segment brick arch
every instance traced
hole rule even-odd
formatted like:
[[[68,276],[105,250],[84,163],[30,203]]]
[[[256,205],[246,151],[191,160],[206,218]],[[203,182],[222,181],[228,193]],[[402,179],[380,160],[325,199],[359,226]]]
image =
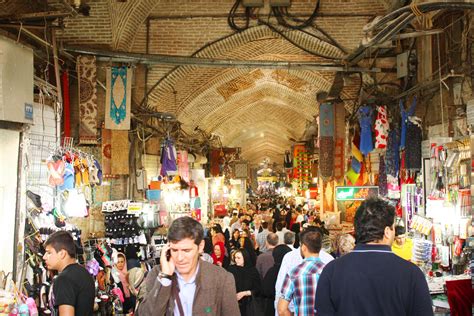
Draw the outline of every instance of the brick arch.
[[[110,0],[110,12],[112,28],[112,45],[113,49],[124,51],[130,51],[132,47],[134,37],[138,28],[146,19],[156,5],[160,3],[160,1],[152,0],[138,0],[123,2],[119,2],[115,0]]]
[[[302,60],[318,62],[326,60],[309,54],[282,39],[265,26],[256,26],[239,33],[234,34],[198,50],[193,55],[197,57],[210,58],[222,58],[252,60],[290,60],[297,56]],[[177,113],[183,105],[172,105],[174,102],[174,96],[172,92],[172,87],[176,87],[178,83],[186,86],[182,89],[187,91],[185,99],[180,99],[178,103],[186,103],[186,98],[188,101],[193,98],[190,95],[197,89],[193,82],[184,83],[181,81],[186,80],[194,75],[199,76],[199,78],[213,78],[219,75],[220,72],[226,72],[221,69],[211,71],[193,66],[182,66],[175,68],[166,74],[166,78],[160,82],[158,86],[151,94],[148,99],[161,109]],[[288,36],[301,45],[307,47],[313,51],[330,56],[334,58],[342,58],[342,53],[335,47],[324,42],[315,40],[308,35],[300,32],[290,31]],[[271,47],[274,54],[267,50]],[[206,85],[208,80],[204,79]],[[153,69],[150,74],[153,76]]]

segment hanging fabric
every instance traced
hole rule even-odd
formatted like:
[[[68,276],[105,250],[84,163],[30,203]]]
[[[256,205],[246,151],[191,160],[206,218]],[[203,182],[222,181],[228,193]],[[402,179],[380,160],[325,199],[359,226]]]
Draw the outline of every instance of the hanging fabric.
[[[410,116],[414,115],[417,100],[416,96],[412,99],[412,103],[409,109],[405,110],[404,104],[402,99],[401,98],[399,102],[401,117],[401,130],[400,145],[399,149],[401,150],[405,149],[406,141],[407,126],[408,122]]]
[[[106,98],[105,127],[109,129],[118,130],[130,130],[131,106],[131,91],[133,72],[131,67],[111,67],[107,72]]]
[[[79,93],[79,114],[80,118],[79,133],[79,144],[97,144],[97,116],[98,112],[97,105],[97,96],[96,79],[97,69],[95,56],[85,55],[80,55],[77,59],[78,87]]]
[[[387,196],[388,191],[387,188],[387,176],[384,156],[380,156],[379,165],[379,172],[378,181],[379,191],[379,195],[384,197]]]
[[[336,180],[340,180],[344,178],[345,167],[344,144],[346,133],[346,126],[345,117],[346,111],[343,103],[339,103],[335,105],[335,136],[334,159],[334,177]]]
[[[160,175],[164,176],[175,175],[177,174],[177,170],[176,158],[177,156],[173,141],[170,139],[166,139],[163,144],[161,150],[161,156],[160,160],[161,166]]]
[[[406,170],[421,170],[421,154],[422,132],[421,127],[409,121],[407,125],[407,135],[406,148],[405,153],[406,151]]]
[[[368,106],[363,106],[358,110],[359,116],[359,120],[361,131],[359,148],[365,157],[374,149],[373,145],[372,134],[372,116],[373,112],[372,107]]]
[[[188,152],[184,150],[180,150],[179,152],[178,150],[178,168],[180,177],[187,182],[189,182],[189,171],[188,156]]]
[[[285,151],[284,160],[284,168],[287,169],[292,169],[293,167],[293,162],[291,156],[291,154],[289,150],[287,150]]]
[[[385,158],[386,170],[387,175],[390,175],[394,177],[398,177],[399,169],[400,158],[399,154],[400,134],[400,130],[397,128],[393,128],[389,133],[387,144],[387,149]]]
[[[334,166],[334,150],[335,144],[334,140],[335,132],[335,124],[334,113],[335,111],[334,104],[329,102],[320,104],[319,111],[320,115],[319,120],[319,135],[320,157],[320,162],[319,166],[320,170],[320,174],[324,179],[328,179],[333,176]]]
[[[386,106],[378,106],[377,109],[377,117],[375,123],[375,137],[376,139],[375,148],[380,149],[385,149],[387,145],[387,141],[389,126],[387,114]]]

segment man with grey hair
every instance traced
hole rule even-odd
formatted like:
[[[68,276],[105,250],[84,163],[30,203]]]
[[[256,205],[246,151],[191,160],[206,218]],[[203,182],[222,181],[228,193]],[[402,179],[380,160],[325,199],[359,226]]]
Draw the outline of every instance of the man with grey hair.
[[[284,244],[291,248],[291,250],[293,250],[295,249],[293,245],[294,245],[295,241],[295,233],[291,231],[286,231],[284,235]]]
[[[257,257],[256,266],[256,268],[260,275],[261,279],[263,279],[268,270],[274,265],[274,261],[272,253],[274,248],[278,245],[279,239],[277,234],[275,233],[270,233],[267,235],[266,242],[266,247],[267,251],[261,254]]]

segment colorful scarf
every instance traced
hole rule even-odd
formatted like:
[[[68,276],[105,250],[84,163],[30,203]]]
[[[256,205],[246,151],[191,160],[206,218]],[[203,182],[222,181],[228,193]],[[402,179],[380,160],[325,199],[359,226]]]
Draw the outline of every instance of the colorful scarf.
[[[212,256],[211,254],[213,260],[213,264],[217,265],[219,261],[220,262],[222,266],[225,256],[225,250],[224,243],[220,241],[215,243],[214,247],[217,246],[219,246],[221,253],[221,254],[218,258],[216,255],[214,251],[213,250]]]
[[[130,293],[128,280],[127,276],[128,274],[126,258],[125,254],[124,254],[120,252],[117,254],[117,258],[121,256],[125,259],[125,263],[123,268],[121,271],[115,264],[115,269],[118,271],[119,275],[120,282],[122,283],[123,291],[126,298],[130,297]]]

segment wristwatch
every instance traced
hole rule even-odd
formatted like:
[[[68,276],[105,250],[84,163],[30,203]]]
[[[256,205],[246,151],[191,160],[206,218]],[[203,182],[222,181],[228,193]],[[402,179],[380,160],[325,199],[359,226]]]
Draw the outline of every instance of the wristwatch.
[[[167,279],[171,280],[172,279],[172,275],[167,274],[162,272],[159,272],[158,277],[162,279]]]

